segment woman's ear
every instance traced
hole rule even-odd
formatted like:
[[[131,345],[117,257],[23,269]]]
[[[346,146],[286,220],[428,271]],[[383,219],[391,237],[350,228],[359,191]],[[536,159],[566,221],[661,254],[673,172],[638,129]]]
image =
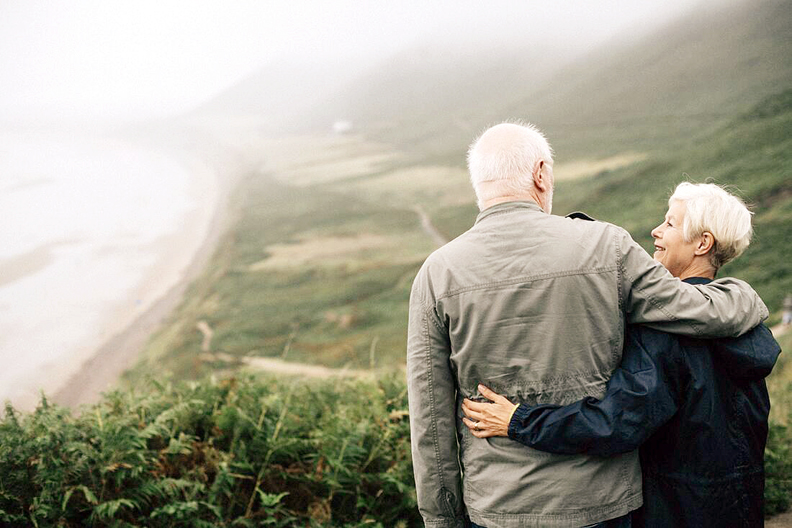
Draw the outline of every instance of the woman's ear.
[[[715,242],[713,235],[709,232],[704,231],[700,237],[696,248],[694,252],[695,255],[704,255],[708,253],[713,247]]]

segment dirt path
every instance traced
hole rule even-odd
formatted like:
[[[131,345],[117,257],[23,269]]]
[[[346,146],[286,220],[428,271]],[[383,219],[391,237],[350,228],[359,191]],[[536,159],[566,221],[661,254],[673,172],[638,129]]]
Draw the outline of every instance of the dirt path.
[[[296,363],[274,358],[254,357],[242,358],[242,363],[253,369],[273,374],[293,375],[313,378],[344,377],[364,378],[373,376],[373,371],[368,370],[346,369],[347,368],[338,369],[312,364]]]
[[[770,328],[771,332],[775,338],[777,338],[787,333],[792,325],[785,325],[780,323]]]
[[[775,516],[765,522],[765,528],[792,528],[792,512],[788,512]]]
[[[413,209],[419,217],[423,229],[430,237],[438,247],[445,245],[448,241],[436,228],[432,223],[430,218],[426,212],[421,207],[416,205]]]

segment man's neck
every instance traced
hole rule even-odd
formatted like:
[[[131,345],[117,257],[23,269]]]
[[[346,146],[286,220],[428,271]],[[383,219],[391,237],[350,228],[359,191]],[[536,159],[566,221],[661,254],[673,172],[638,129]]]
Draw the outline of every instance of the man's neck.
[[[530,201],[536,203],[541,207],[541,203],[533,195],[526,193],[527,194],[510,195],[493,198],[485,202],[480,206],[480,210],[482,211],[491,207],[502,203],[518,201]]]

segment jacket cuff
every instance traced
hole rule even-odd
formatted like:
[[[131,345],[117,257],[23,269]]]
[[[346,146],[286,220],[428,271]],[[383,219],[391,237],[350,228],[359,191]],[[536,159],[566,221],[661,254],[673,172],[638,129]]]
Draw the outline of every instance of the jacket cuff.
[[[512,415],[508,428],[508,434],[509,438],[516,440],[523,427],[523,423],[527,418],[530,413],[530,407],[525,404],[520,404]]]

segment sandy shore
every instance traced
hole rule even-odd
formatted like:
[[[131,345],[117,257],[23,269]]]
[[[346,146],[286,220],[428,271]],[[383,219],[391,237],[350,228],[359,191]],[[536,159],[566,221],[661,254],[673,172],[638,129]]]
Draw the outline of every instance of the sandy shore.
[[[212,256],[219,240],[230,224],[229,196],[238,175],[233,173],[235,168],[214,160],[210,163],[197,157],[197,153],[178,149],[173,152],[194,174],[198,182],[198,192],[213,192],[214,208],[205,235],[197,250],[193,242],[186,240],[178,234],[162,239],[152,248],[153,252],[164,256],[161,268],[166,277],[157,277],[157,269],[151,275],[157,279],[142,286],[142,290],[157,294],[156,300],[140,314],[130,320],[129,314],[120,314],[118,327],[106,334],[113,336],[96,343],[95,352],[66,380],[50,383],[51,399],[61,405],[72,407],[98,402],[102,393],[115,388],[123,372],[133,366],[150,337],[163,324],[174,309],[180,304],[189,285],[205,268]],[[175,278],[170,265],[170,284],[162,295],[162,282],[168,280],[168,256],[174,256],[185,251],[195,251],[189,264]],[[208,213],[204,210],[196,210],[186,221],[198,221]]]

